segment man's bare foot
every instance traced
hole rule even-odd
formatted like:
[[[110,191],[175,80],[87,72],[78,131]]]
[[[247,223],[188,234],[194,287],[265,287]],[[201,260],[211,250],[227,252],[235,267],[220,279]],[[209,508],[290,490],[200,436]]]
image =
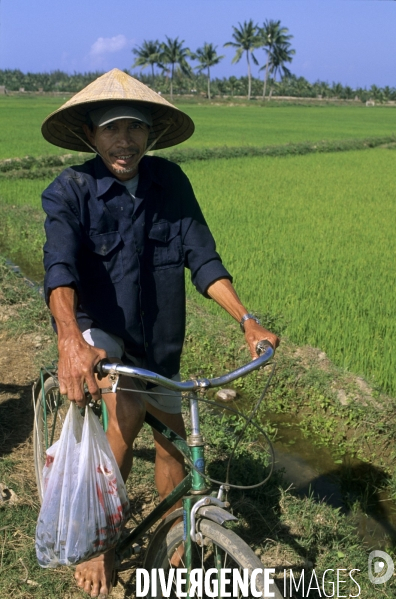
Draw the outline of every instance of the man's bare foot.
[[[93,598],[106,599],[111,591],[111,585],[113,574],[115,554],[115,550],[110,550],[104,554],[80,564],[76,567],[75,578],[79,587],[81,588]]]

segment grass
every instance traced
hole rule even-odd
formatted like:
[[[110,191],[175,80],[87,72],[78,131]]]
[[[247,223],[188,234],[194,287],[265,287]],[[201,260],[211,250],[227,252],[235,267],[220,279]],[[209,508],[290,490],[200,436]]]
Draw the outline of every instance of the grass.
[[[367,550],[358,538],[353,521],[324,501],[318,501],[313,494],[301,498],[285,488],[281,473],[273,477],[268,485],[260,491],[231,492],[233,511],[238,515],[237,529],[261,558],[266,567],[275,567],[282,582],[284,569],[292,568],[295,575],[303,569],[309,579],[313,568],[319,577],[328,568],[361,569],[356,578],[362,589],[362,597],[371,598],[373,589],[367,578]],[[34,530],[39,506],[34,484],[31,449],[28,434],[31,429],[32,415],[29,397],[6,405],[0,403],[0,480],[18,494],[19,503],[0,508],[0,583],[3,596],[19,599],[71,598],[83,596],[74,590],[73,573],[69,569],[41,570],[37,565],[34,552]],[[189,302],[186,346],[183,362],[183,376],[206,373],[209,377],[246,360],[245,350],[241,351],[241,337],[236,325],[228,319],[212,318],[198,306]],[[279,355],[278,375],[265,402],[266,410],[294,403],[294,408],[303,411],[305,407],[311,419],[320,415],[333,419],[320,395],[329,391],[318,371],[314,377],[313,367],[304,366],[292,357],[294,347],[289,345]],[[0,263],[0,278],[2,293],[0,300],[3,315],[12,310],[20,317],[4,319],[0,326],[0,334],[22,337],[38,331],[50,336],[48,317],[40,297],[27,286],[22,277],[15,275]],[[130,483],[130,493],[134,496],[136,514],[147,511],[156,499],[153,482],[151,433],[146,428],[136,441],[134,473]],[[204,432],[213,463],[221,467],[233,444],[232,426],[228,435],[219,434],[231,423],[219,423],[211,411],[203,414]],[[253,467],[252,456],[243,451],[234,463],[232,473],[238,483]],[[264,370],[245,385],[236,387],[251,401],[257,398],[257,387],[261,388],[267,376]],[[370,409],[361,410],[364,417],[357,421],[360,437],[365,431],[362,421],[371,418]],[[377,409],[376,423],[384,426],[388,417]],[[392,597],[392,582],[382,588],[385,597]],[[20,435],[23,428],[26,442],[13,445],[14,438]],[[131,589],[134,583],[127,579],[126,588]],[[382,437],[378,430],[373,445]],[[240,470],[241,458],[248,460]],[[48,355],[41,354],[41,360],[48,361]],[[281,328],[273,319],[272,324],[275,329]],[[356,595],[356,587],[350,586],[351,593]],[[308,405],[316,396],[317,404]],[[312,591],[310,597],[320,597]],[[127,596],[133,597],[132,590]],[[387,551],[393,553],[389,545]]]
[[[11,260],[20,267],[25,274],[34,281],[40,282],[43,280],[44,272],[42,260],[44,239],[44,214],[42,211],[27,205],[22,206],[18,205],[5,205],[0,202],[0,252]]]
[[[254,145],[263,146],[312,141],[357,138],[362,138],[377,135],[389,135],[396,132],[396,109],[385,107],[366,108],[365,106],[279,106],[275,108],[264,106],[242,106],[184,105],[180,103],[178,107],[188,113],[194,121],[196,127],[194,135],[182,147],[218,147],[223,145],[234,146]]]
[[[21,157],[29,155],[64,154],[65,150],[52,145],[45,141],[41,134],[41,125],[44,119],[66,101],[69,97],[34,96],[28,95],[23,97],[17,96],[0,96],[0,103],[1,124],[0,133],[0,159],[7,158]]]
[[[183,168],[189,176],[213,232],[226,265],[234,276],[237,289],[249,309],[283,315],[286,333],[297,343],[320,347],[339,366],[368,377],[387,392],[394,394],[396,388],[395,367],[392,346],[395,330],[392,293],[394,282],[393,255],[395,251],[393,198],[396,191],[393,178],[394,152],[383,148],[366,151],[314,155],[237,159],[185,163]],[[33,208],[39,204],[40,193],[49,180],[8,179],[3,181],[0,193],[4,203],[0,208],[1,250],[34,278],[42,279],[43,214]],[[23,197],[23,207],[18,202]]]
[[[194,120],[196,127],[195,134],[181,147],[192,148],[206,148],[224,146],[266,146],[310,141],[346,139],[355,138],[360,139],[373,136],[388,136],[396,133],[396,108],[377,106],[371,109],[364,106],[279,106],[275,108],[260,105],[236,106],[231,103],[219,106],[211,104],[201,105],[194,103],[185,104],[176,102],[177,106],[188,113]],[[0,100],[1,128],[0,139],[0,159],[22,157],[28,155],[38,156],[53,154],[63,154],[64,150],[46,142],[41,135],[41,125],[44,118],[63,104],[68,97],[34,96],[2,96]]]
[[[392,389],[394,368],[392,346],[394,335],[392,292],[394,285],[393,151],[379,149],[338,154],[218,160],[185,165],[227,265],[234,274],[238,290],[250,309],[259,311],[266,326],[283,335],[276,376],[259,414],[271,437],[277,434],[276,418],[268,414],[286,414],[310,441],[331,447],[336,462],[341,462],[342,493],[349,513],[369,513],[373,503],[383,501],[379,492],[385,488],[396,498],[395,456],[395,401],[376,392],[362,393],[361,383],[342,368],[365,372]],[[239,529],[267,566],[323,571],[327,568],[360,568],[359,582],[364,597],[371,598],[374,589],[367,579],[367,550],[358,537],[352,520],[312,495],[302,498],[291,493],[278,474],[263,492],[235,493],[231,500],[240,520]],[[18,599],[71,598],[77,596],[70,570],[44,571],[37,567],[33,548],[34,528],[39,508],[34,484],[29,436],[33,422],[28,388],[0,406],[0,481],[16,491],[21,501],[14,507],[0,508],[0,585],[2,595]],[[357,138],[394,134],[396,113],[392,108],[277,106],[200,106],[191,104],[183,106],[196,122],[197,132],[185,147],[199,150],[221,146],[262,146]],[[213,310],[210,302],[189,302],[189,316],[182,374],[213,376],[247,359],[237,325]],[[24,172],[16,171],[13,179],[1,179],[1,251],[24,265],[41,263],[42,215],[37,208],[41,192],[51,179],[23,180]],[[36,362],[48,362],[56,353],[48,316],[38,295],[0,263],[1,340],[39,337],[45,341],[35,356]],[[59,98],[0,98],[3,121],[0,157],[52,155],[59,151],[40,138],[40,121],[64,101]],[[130,488],[135,498],[136,514],[147,509],[157,497],[153,487],[151,435],[146,430],[137,441],[135,469]],[[216,473],[223,473],[232,433],[240,424],[238,419],[229,419],[216,428],[213,412],[204,414],[205,433]],[[267,380],[265,371],[235,385],[245,404],[250,404]],[[242,449],[231,471],[237,482],[255,469],[257,456]],[[339,369],[313,351],[297,348],[284,335],[321,347],[341,365]],[[381,587],[384,598],[393,594],[392,585]],[[249,432],[250,449],[256,450],[254,432]],[[367,461],[364,467],[344,454]],[[41,177],[38,163],[32,170]],[[394,551],[389,540],[386,551]]]
[[[252,310],[282,314],[286,333],[297,343],[320,347],[339,366],[368,377],[387,392],[394,394],[396,383],[392,341],[395,335],[392,292],[394,282],[393,255],[395,251],[393,198],[396,191],[392,174],[395,153],[383,148],[356,152],[313,155],[236,159],[186,163],[183,168],[189,176],[213,232],[226,265],[234,276],[237,289],[246,305]],[[37,210],[41,191],[50,180],[5,179],[2,183],[0,194],[3,200],[0,210],[1,251],[39,281],[42,277],[43,214]],[[24,206],[18,204],[22,197]]]
[[[43,191],[51,182],[54,178],[38,179],[31,180],[25,179],[14,178],[12,179],[5,179],[1,181],[0,197],[2,205],[6,204],[9,206],[28,206],[38,208],[41,206],[41,195]]]
[[[395,393],[396,385],[393,343],[396,333],[393,315],[393,290],[395,285],[394,254],[396,250],[394,232],[396,226],[393,207],[396,190],[393,174],[395,154],[386,148],[367,151],[278,158],[221,160],[211,163],[189,163],[184,166],[215,237],[226,266],[234,276],[236,288],[249,309],[283,315],[287,334],[294,342],[322,348],[337,365],[356,373],[362,373],[388,392]]]

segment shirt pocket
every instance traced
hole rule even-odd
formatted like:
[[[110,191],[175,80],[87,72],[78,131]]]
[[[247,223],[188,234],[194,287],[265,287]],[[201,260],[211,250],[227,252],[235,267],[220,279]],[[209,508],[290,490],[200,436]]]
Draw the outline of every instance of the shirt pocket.
[[[148,234],[151,259],[154,269],[169,268],[173,266],[180,265],[183,261],[183,256],[180,232],[180,222],[172,223],[165,221],[154,222]]]
[[[100,280],[104,283],[115,283],[121,280],[124,276],[123,261],[123,240],[118,230],[106,233],[98,234],[88,236],[87,244],[90,252],[85,254],[84,259],[85,269],[85,276],[87,280]]]

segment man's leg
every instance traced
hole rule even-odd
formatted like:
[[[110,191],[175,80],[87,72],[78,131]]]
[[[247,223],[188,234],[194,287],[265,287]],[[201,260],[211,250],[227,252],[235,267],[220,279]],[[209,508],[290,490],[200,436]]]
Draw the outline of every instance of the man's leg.
[[[153,430],[156,453],[155,468],[155,480],[157,489],[161,500],[165,498],[183,479],[186,475],[184,464],[184,459],[180,452],[167,440],[158,432]],[[164,412],[157,408],[147,403],[146,408],[151,414],[168,426],[182,437],[186,439],[186,433],[183,419],[181,414],[172,414]],[[182,506],[180,502],[169,511],[173,511],[177,507]]]
[[[132,459],[133,443],[143,424],[145,413],[145,402],[139,393],[117,392],[117,394],[109,393],[104,396],[109,418],[108,423],[107,437],[121,472],[125,482],[132,467]],[[110,551],[77,566],[75,576],[78,586],[93,597],[106,598],[109,592],[114,568],[114,550]],[[98,382],[101,388],[109,387],[111,384],[107,377]],[[121,382],[121,387],[133,386],[133,380],[125,378]],[[112,362],[120,362],[119,358],[108,358]]]
[[[183,456],[172,444],[161,436],[157,431],[153,430],[154,439],[156,451],[155,470],[155,480],[157,489],[161,500],[165,498],[183,479],[186,475]],[[182,437],[186,439],[186,433],[183,419],[181,414],[174,414],[166,413],[158,409],[147,403],[146,409],[153,415]],[[171,565],[176,568],[182,564],[183,560],[183,549],[179,548],[177,553],[172,558]],[[180,499],[165,515],[166,515],[183,505]],[[181,520],[176,519],[175,524]]]

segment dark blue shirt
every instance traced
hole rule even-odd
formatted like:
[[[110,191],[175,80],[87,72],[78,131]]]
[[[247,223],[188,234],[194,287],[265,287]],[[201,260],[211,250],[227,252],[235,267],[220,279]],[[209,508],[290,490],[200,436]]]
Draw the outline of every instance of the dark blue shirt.
[[[190,268],[192,281],[199,292],[204,295],[211,284],[221,278],[231,278],[215,249],[215,243],[199,207],[188,179],[177,165],[161,158],[145,156],[139,166],[139,183],[134,200],[125,186],[112,175],[99,157],[63,171],[43,193],[43,208],[47,215],[45,226],[47,241],[44,247],[45,289],[47,301],[51,290],[61,286],[71,286],[76,289],[78,298],[77,319],[81,330],[98,327],[123,339],[128,353],[147,357],[148,367],[165,376],[172,376],[178,372],[185,330],[185,300],[184,267]]]

